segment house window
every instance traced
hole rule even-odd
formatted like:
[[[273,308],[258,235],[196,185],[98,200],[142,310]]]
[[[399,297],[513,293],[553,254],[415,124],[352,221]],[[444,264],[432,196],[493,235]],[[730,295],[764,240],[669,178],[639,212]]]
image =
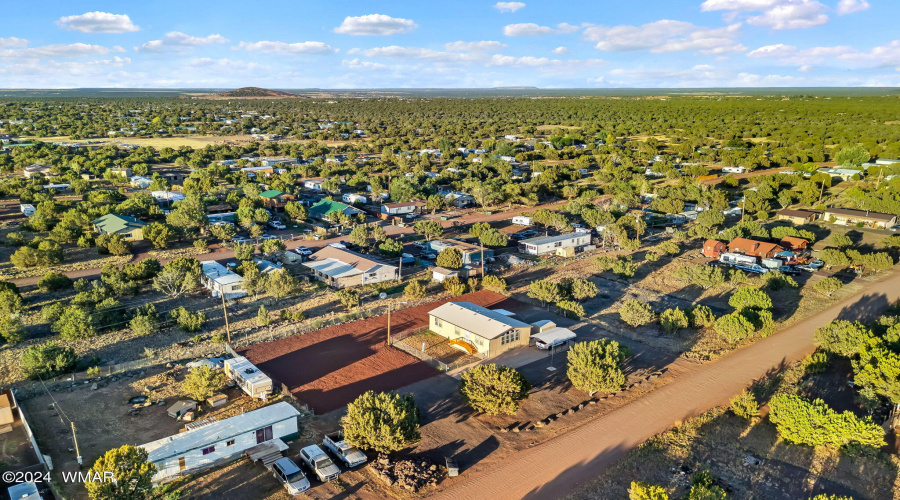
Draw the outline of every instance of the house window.
[[[435,326],[438,327],[442,327],[443,325],[441,320],[437,318],[435,318],[434,321]]]
[[[234,446],[235,444],[235,440],[233,439],[226,441],[226,446]]]
[[[202,454],[205,455],[210,454],[215,452],[215,446],[212,446],[202,449]]]
[[[518,341],[520,337],[520,334],[518,330],[512,330],[502,335],[501,340],[501,345],[505,345],[514,342]]]

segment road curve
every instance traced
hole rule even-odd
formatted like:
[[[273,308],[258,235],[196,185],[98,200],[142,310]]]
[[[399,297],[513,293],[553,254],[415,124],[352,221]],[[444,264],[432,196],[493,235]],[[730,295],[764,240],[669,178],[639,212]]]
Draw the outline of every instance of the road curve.
[[[603,468],[622,458],[631,450],[651,437],[672,427],[675,422],[689,418],[718,405],[726,404],[728,399],[768,372],[803,358],[813,351],[813,333],[819,327],[837,318],[854,320],[875,318],[900,297],[900,271],[896,267],[858,293],[838,302],[828,308],[769,337],[730,354],[717,361],[688,368],[668,384],[633,402],[533,448],[512,455],[500,465],[470,478],[463,476],[450,480],[452,485],[432,498],[460,500],[501,499],[558,499],[576,491],[598,476]]]

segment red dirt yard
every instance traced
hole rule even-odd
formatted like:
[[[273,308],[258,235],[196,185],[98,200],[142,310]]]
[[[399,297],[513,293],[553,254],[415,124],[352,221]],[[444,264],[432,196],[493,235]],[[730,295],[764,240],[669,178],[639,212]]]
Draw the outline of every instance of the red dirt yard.
[[[426,363],[397,349],[385,347],[387,321],[386,316],[377,316],[338,325],[272,342],[256,344],[238,351],[277,383],[283,383],[298,401],[308,404],[313,411],[320,414],[341,408],[368,390],[385,391],[394,390],[438,374],[436,370]],[[428,324],[428,312],[447,302],[470,302],[486,307],[511,308],[516,301],[490,291],[484,290],[392,312],[392,335],[395,339]]]

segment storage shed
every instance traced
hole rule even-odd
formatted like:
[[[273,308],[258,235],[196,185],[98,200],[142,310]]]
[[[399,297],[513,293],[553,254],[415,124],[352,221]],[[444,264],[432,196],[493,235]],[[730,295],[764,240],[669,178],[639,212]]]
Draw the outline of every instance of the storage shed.
[[[722,253],[726,252],[727,248],[724,242],[716,240],[709,239],[704,242],[702,253],[705,257],[714,258],[718,258]]]
[[[179,400],[168,409],[168,415],[173,418],[177,419],[183,417],[186,413],[197,410],[197,403],[191,400]]]

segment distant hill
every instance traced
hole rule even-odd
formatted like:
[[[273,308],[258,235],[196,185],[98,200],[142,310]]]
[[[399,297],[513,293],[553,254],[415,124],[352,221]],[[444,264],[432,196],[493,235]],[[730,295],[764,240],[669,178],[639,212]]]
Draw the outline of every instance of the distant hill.
[[[296,98],[300,96],[286,92],[255,87],[244,87],[235,90],[223,93],[217,95],[217,97],[228,98]]]

